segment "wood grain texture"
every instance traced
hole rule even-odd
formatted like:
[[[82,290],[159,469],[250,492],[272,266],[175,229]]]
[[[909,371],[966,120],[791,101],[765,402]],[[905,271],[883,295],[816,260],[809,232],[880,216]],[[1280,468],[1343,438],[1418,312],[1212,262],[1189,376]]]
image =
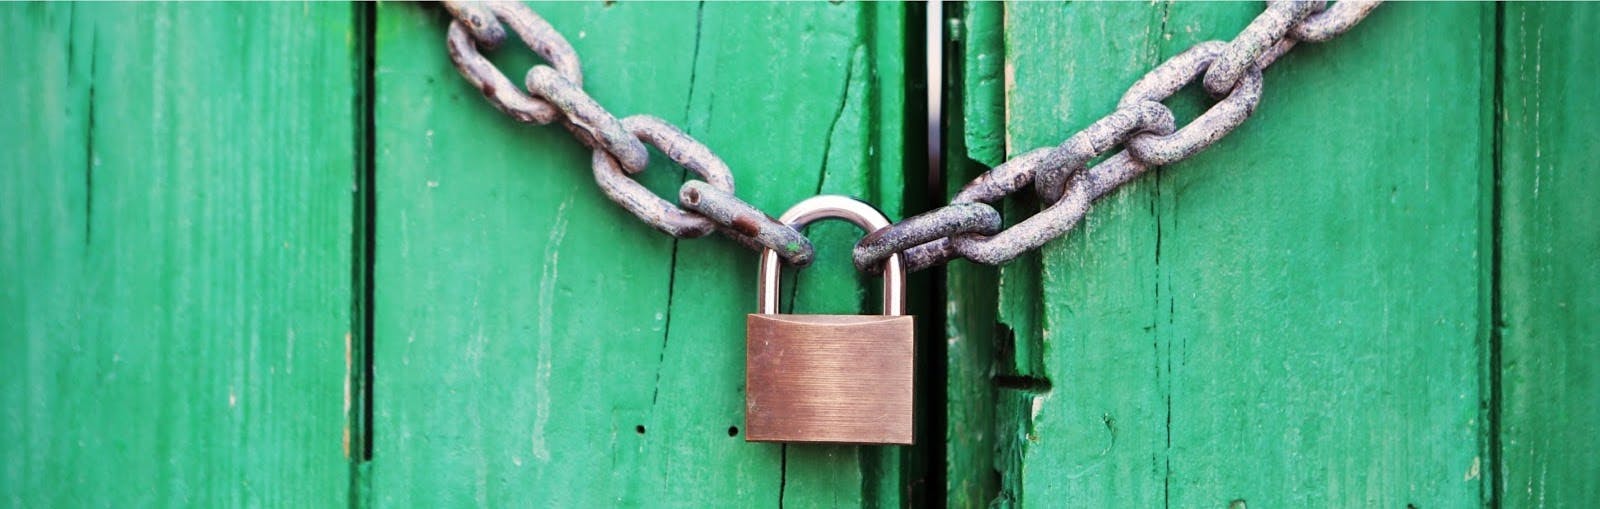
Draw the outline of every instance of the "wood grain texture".
[[[994,342],[997,502],[1037,506],[1386,506],[1461,507],[1481,505],[1485,491],[1487,308],[1488,196],[1482,184],[1492,172],[1493,7],[1400,4],[1384,6],[1353,32],[1330,43],[1299,48],[1267,73],[1265,97],[1253,119],[1211,149],[1188,161],[1161,169],[1102,201],[1073,234],[1003,268],[994,295],[1000,303]],[[1072,4],[1007,5],[1004,17],[1005,107],[966,116],[1003,115],[1008,154],[1054,144],[1111,109],[1124,89],[1153,65],[1198,41],[1231,36],[1261,10],[1258,4]],[[1188,90],[1170,102],[1182,122],[1209,101]],[[1009,204],[1012,221],[1032,206]]]
[[[1500,412],[1500,501],[1504,507],[1600,507],[1600,457],[1593,453],[1600,444],[1600,261],[1600,179],[1596,178],[1600,131],[1594,120],[1600,113],[1600,93],[1593,84],[1600,46],[1594,27],[1600,24],[1600,11],[1592,4],[1516,3],[1503,6],[1499,240]]]
[[[432,4],[381,4],[376,48],[363,47],[365,5],[30,4],[1,6],[0,232],[0,506],[694,506],[790,504],[797,507],[918,505],[910,449],[744,444],[742,316],[753,308],[755,255],[721,238],[676,243],[640,224],[593,189],[586,153],[560,128],[517,125],[487,106],[444,60],[444,15]],[[1593,172],[1597,11],[1591,4],[1393,4],[1333,43],[1301,47],[1266,74],[1266,96],[1255,118],[1207,153],[1148,176],[1099,205],[1079,231],[999,270],[958,263],[949,268],[948,338],[923,337],[947,349],[946,501],[950,506],[1143,506],[1584,507],[1600,505],[1600,372],[1599,209]],[[660,115],[708,144],[733,166],[741,196],[772,212],[820,191],[857,195],[901,216],[906,14],[902,5],[596,5],[537,5],[582,53],[591,93],[616,113]],[[1111,108],[1124,88],[1151,66],[1197,40],[1234,34],[1260,4],[967,5],[947,180],[953,188],[1008,155],[1056,142]],[[349,387],[351,341],[359,347],[360,229],[376,221],[376,460],[353,469],[344,452],[361,389]],[[794,311],[847,313],[875,309],[872,289],[859,286],[846,259],[855,229],[827,223],[814,228],[822,261],[787,281]],[[367,100],[377,111],[377,216],[364,218],[358,199]],[[669,198],[685,174],[657,156],[642,181]],[[535,60],[513,43],[493,56],[515,79]],[[1208,102],[1192,89],[1171,101],[1182,121]],[[375,50],[378,97],[362,95],[367,50]],[[1013,221],[1037,206],[1026,198],[1005,206]]]
[[[913,407],[915,364],[914,316],[748,314],[747,318],[746,433],[748,441],[910,445],[914,444]]]
[[[347,462],[343,453],[345,350],[349,326],[352,212],[354,59],[349,5],[16,4],[0,6],[1,83],[0,144],[0,405],[0,504],[22,507],[133,506],[336,506],[346,504]]]
[[[946,329],[946,437],[944,503],[951,508],[986,507],[999,491],[1000,476],[996,459],[997,440],[995,421],[998,390],[994,377],[996,340],[997,272],[994,268],[956,261],[945,267],[947,297],[945,301]],[[1003,6],[998,3],[973,2],[948,15],[959,29],[955,44],[947,45],[945,104],[946,130],[944,153],[947,197],[1004,158],[1004,116],[995,113],[1003,110],[1004,90]]]
[[[375,505],[703,506],[707,505],[888,506],[903,500],[899,450],[745,443],[743,432],[744,317],[755,305],[756,254],[720,237],[674,242],[606,200],[592,182],[588,153],[561,128],[518,125],[491,108],[449,65],[443,48],[445,15],[431,5],[380,4],[376,38],[377,202],[374,456],[369,484]],[[581,54],[588,93],[615,113],[659,115],[711,147],[733,168],[738,195],[765,211],[779,211],[818,192],[857,195],[898,216],[901,202],[903,7],[898,5],[534,4]],[[813,226],[821,261],[798,275],[793,308],[805,312],[856,313],[869,301],[848,263],[849,244],[860,234],[847,224]],[[684,173],[657,155],[640,180],[660,194],[673,197]],[[518,79],[535,59],[511,45],[491,56]]]

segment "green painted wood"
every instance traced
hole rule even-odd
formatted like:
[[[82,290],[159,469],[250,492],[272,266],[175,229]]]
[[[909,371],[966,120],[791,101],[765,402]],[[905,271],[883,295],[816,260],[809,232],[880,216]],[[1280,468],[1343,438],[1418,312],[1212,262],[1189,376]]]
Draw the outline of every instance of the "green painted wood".
[[[586,151],[561,128],[518,125],[489,106],[449,65],[443,45],[446,17],[433,6],[403,3],[378,5],[376,41],[376,247],[374,437],[369,496],[380,506],[492,505],[609,506],[670,505],[893,506],[904,500],[900,449],[746,444],[743,435],[743,324],[755,301],[755,255],[721,237],[676,242],[639,222],[595,189]],[[535,5],[579,51],[589,93],[615,113],[659,115],[707,144],[733,168],[740,196],[773,215],[817,192],[858,194],[898,217],[902,194],[903,7],[898,5],[592,4]],[[822,261],[799,275],[794,308],[809,312],[855,312],[868,300],[846,259],[855,233],[840,223],[814,227]],[[684,173],[657,154],[641,181],[660,194],[674,196]],[[492,56],[517,79],[536,60],[525,50],[503,49]]]
[[[11,506],[333,506],[346,504],[347,462],[340,444],[345,422],[343,394],[350,300],[355,59],[349,5],[14,4],[0,7],[1,80],[0,141],[0,397],[0,502]]]
[[[1594,204],[1600,185],[1594,174],[1600,128],[1593,121],[1600,112],[1600,93],[1592,86],[1599,43],[1593,32],[1600,15],[1593,4],[1517,3],[1503,6],[1499,229],[1500,422],[1499,429],[1501,501],[1505,507],[1600,507],[1600,458],[1592,453],[1600,443],[1600,291],[1600,211]]]
[[[946,335],[946,405],[945,504],[949,507],[985,507],[998,491],[1000,478],[995,462],[996,436],[994,422],[998,392],[992,381],[995,346],[996,271],[992,268],[957,262],[946,267]],[[946,192],[953,195],[961,186],[1004,158],[1004,117],[988,113],[1001,110],[1004,96],[1002,6],[998,3],[969,3],[946,14],[955,44],[947,45],[945,116],[946,120],[945,170]]]
[[[1301,48],[1267,72],[1265,97],[1254,118],[1205,154],[1149,175],[1100,203],[1077,232],[1001,269],[996,290],[956,298],[1000,301],[990,385],[997,390],[994,461],[1000,503],[1042,506],[1309,506],[1460,507],[1482,505],[1486,487],[1488,316],[1489,222],[1492,131],[1494,9],[1487,5],[1385,5],[1353,32],[1331,43]],[[1199,40],[1231,36],[1261,9],[1257,4],[1027,4],[1007,6],[1004,18],[1004,108],[965,112],[971,126],[1005,121],[1005,151],[1011,155],[1058,142],[1112,108],[1124,89],[1153,65]],[[1208,103],[1192,88],[1171,101],[1182,122]],[[1012,221],[1034,207],[1025,199],[1006,208]],[[967,507],[980,501],[967,494],[949,499]]]
[[[593,190],[584,153],[559,128],[518,126],[487,107],[443,60],[443,15],[431,5],[377,6],[377,216],[365,217],[351,186],[362,179],[366,6],[26,5],[0,7],[8,80],[0,80],[6,170],[0,176],[0,384],[0,499],[12,505],[346,505],[405,505],[915,505],[920,459],[904,450],[743,444],[741,315],[749,310],[753,256],[723,239],[676,243],[640,225]],[[1387,5],[1354,33],[1327,45],[1303,47],[1268,73],[1267,97],[1255,119],[1212,151],[1146,178],[1099,206],[1081,232],[999,270],[955,263],[948,277],[946,504],[1001,505],[1584,506],[1600,503],[1593,446],[1600,435],[1596,273],[1595,186],[1576,175],[1593,159],[1592,8],[1526,3],[1496,7]],[[600,5],[539,6],[584,54],[591,92],[618,112],[661,115],[709,143],[734,166],[742,195],[773,213],[816,191],[858,194],[899,215],[904,189],[905,7],[893,5]],[[962,11],[948,180],[952,188],[1011,154],[1056,141],[1109,109],[1125,86],[1161,59],[1199,39],[1233,34],[1259,5],[981,4]],[[844,254],[855,233],[833,224],[816,229],[825,261],[790,284],[800,311],[854,312],[873,299],[854,282]],[[377,224],[376,435],[359,435],[360,380],[359,279],[361,223]],[[684,172],[658,160],[643,181],[669,196]],[[375,437],[376,460],[352,469],[340,446]],[[1205,103],[1191,90],[1172,102],[1185,119]],[[525,69],[533,58],[502,50],[504,68]],[[1026,198],[1006,206],[1013,219],[1036,206]]]

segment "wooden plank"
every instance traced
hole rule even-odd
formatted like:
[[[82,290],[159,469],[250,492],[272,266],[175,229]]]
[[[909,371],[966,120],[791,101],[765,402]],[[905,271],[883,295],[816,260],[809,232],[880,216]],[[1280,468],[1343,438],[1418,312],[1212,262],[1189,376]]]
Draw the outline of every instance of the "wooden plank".
[[[1158,189],[1163,203],[1159,262],[1173,321],[1169,336],[1172,406],[1169,421],[1188,429],[1172,434],[1171,498],[1190,502],[1237,499],[1277,506],[1353,505],[1466,507],[1483,505],[1487,386],[1480,378],[1488,340],[1482,282],[1489,274],[1487,195],[1482,185],[1492,171],[1493,9],[1485,5],[1396,5],[1386,6],[1348,36],[1297,54],[1270,73],[1276,80],[1260,108],[1267,113],[1238,133],[1240,141],[1218,148],[1191,168],[1162,173]]]
[[[1211,150],[1144,178],[1102,202],[1069,237],[1001,269],[998,291],[1000,332],[995,339],[998,501],[1043,506],[1479,506],[1485,482],[1486,395],[1481,377],[1488,335],[1483,323],[1487,201],[1481,185],[1490,172],[1493,8],[1480,5],[1386,5],[1352,33],[1327,44],[1301,48],[1267,72],[1265,96],[1254,118]],[[1201,40],[1231,36],[1261,9],[1257,4],[1026,4],[1006,7],[1005,20],[1005,109],[966,115],[1004,115],[1009,155],[1056,143],[1111,109],[1126,86],[1159,61]],[[1191,90],[1170,101],[1181,119],[1192,118],[1207,101]],[[1013,204],[1009,218],[1026,212]]]
[[[1600,185],[1593,174],[1600,152],[1595,146],[1600,130],[1593,121],[1600,112],[1600,95],[1593,86],[1595,56],[1600,49],[1594,30],[1600,19],[1593,5],[1522,3],[1503,6],[1501,131],[1499,197],[1499,310],[1497,317],[1500,334],[1500,501],[1507,507],[1600,507],[1600,458],[1592,453],[1600,442],[1600,371],[1594,366],[1600,358],[1600,274],[1600,211],[1594,204]]]
[[[33,4],[0,7],[5,75],[0,85],[4,171],[0,171],[0,338],[0,434],[7,441],[0,464],[0,494],[16,506],[329,506],[345,504],[348,464],[341,449],[346,338],[349,330],[352,212],[354,59],[349,5]]]
[[[448,63],[443,45],[446,18],[436,7],[383,3],[377,22],[377,203],[374,452],[371,489],[377,504],[434,506],[448,504],[586,506],[711,503],[823,505],[898,505],[902,490],[898,449],[745,444],[743,433],[744,317],[755,305],[755,255],[722,238],[674,242],[605,199],[592,182],[588,153],[559,128],[518,125],[488,106]],[[536,7],[581,54],[588,93],[616,113],[659,115],[707,144],[733,168],[740,196],[773,215],[816,192],[858,194],[898,216],[902,186],[902,5],[699,5],[619,4],[543,4]],[[799,275],[794,307],[807,312],[855,313],[867,299],[846,259],[854,232],[840,223],[813,227],[822,261]],[[656,156],[640,180],[660,194],[673,197],[684,173]],[[535,59],[514,44],[492,56],[518,80]]]
[[[995,416],[998,391],[991,379],[994,374],[996,306],[996,271],[989,267],[959,262],[946,265],[946,385],[945,506],[962,508],[987,506],[1000,489],[996,458]],[[944,152],[946,191],[950,194],[1004,158],[1004,116],[993,113],[1002,111],[1004,96],[1002,4],[973,2],[947,15],[955,44],[947,44],[944,111],[946,131]]]
[[[1004,386],[997,414],[1002,489],[1000,496],[1027,507],[1055,499],[1082,506],[1113,504],[1143,507],[1163,506],[1162,478],[1153,457],[1165,440],[1163,395],[1154,375],[1159,352],[1151,324],[1156,312],[1156,222],[1153,187],[1148,178],[1097,206],[1092,216],[1070,237],[1001,269],[1000,318],[1009,334],[1000,338],[998,372],[1023,383]],[[1037,146],[1057,143],[1111,108],[1128,85],[1161,60],[1161,20],[1167,5],[1077,4],[1067,10],[1038,8],[1007,9],[1005,26],[1005,136],[1007,152],[1012,156]],[[1021,217],[1029,211],[1013,205],[1007,217]]]

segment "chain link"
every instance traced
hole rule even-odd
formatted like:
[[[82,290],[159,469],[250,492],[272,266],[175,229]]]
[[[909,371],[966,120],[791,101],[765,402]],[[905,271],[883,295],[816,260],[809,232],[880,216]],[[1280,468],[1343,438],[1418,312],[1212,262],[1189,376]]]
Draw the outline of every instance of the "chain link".
[[[470,32],[472,37],[489,50],[497,49],[505,37],[504,27],[499,23],[498,18],[486,3],[447,2],[443,5],[461,25]]]
[[[1301,41],[1324,42],[1351,29],[1379,5],[1377,0],[1341,0],[1328,6],[1325,1],[1269,0],[1268,7],[1230,41],[1203,41],[1157,66],[1127,89],[1116,109],[1053,147],[1041,148],[1016,156],[970,182],[947,205],[868,234],[857,244],[852,257],[859,270],[876,273],[890,255],[903,254],[908,272],[962,258],[985,264],[1001,264],[1063,235],[1079,224],[1095,201],[1151,168],[1181,162],[1215,143],[1251,117],[1262,96],[1262,71]],[[461,74],[498,109],[521,122],[545,125],[559,120],[583,144],[595,150],[591,162],[595,180],[607,197],[655,228],[679,238],[695,238],[717,231],[752,249],[772,249],[790,265],[809,265],[815,253],[807,237],[736,197],[731,170],[704,145],[659,118],[639,114],[619,120],[584,91],[578,55],[560,33],[520,1],[472,2],[445,0],[444,5],[454,18],[447,32],[448,53]],[[703,179],[686,181],[679,190],[679,206],[658,197],[629,177],[646,169],[650,156],[646,144],[658,147],[668,158]],[[520,89],[481,54],[479,48],[494,49],[502,44],[508,29],[549,64],[530,68]],[[1180,128],[1163,101],[1197,80],[1219,102]],[[1003,230],[1001,214],[991,205],[1031,185],[1047,207]],[[1125,147],[1091,168],[1087,163],[1119,146]]]
[[[734,196],[734,178],[725,163],[701,143],[661,119],[644,114],[618,119],[585,92],[578,56],[566,39],[526,5],[516,1],[476,2],[446,0],[442,2],[453,17],[446,36],[450,58],[465,79],[480,90],[490,104],[518,121],[543,125],[558,121],[581,143],[594,150],[590,163],[598,186],[607,197],[654,228],[679,238],[696,238],[717,230],[753,250],[770,248],[791,265],[807,266],[815,255],[812,245],[800,232],[763,213]],[[651,158],[646,144],[653,145],[674,162],[705,180],[688,180],[679,190],[684,209],[657,196],[628,176],[644,171]],[[482,55],[479,48],[494,49],[503,43],[507,28],[549,64],[531,67],[524,80],[525,89],[517,86]]]
[[[1301,41],[1324,42],[1351,29],[1379,5],[1377,0],[1341,0],[1329,6],[1323,1],[1271,0],[1267,8],[1230,41],[1203,41],[1155,67],[1126,91],[1116,110],[1066,139],[1060,146],[1035,149],[1002,163],[964,186],[947,206],[909,218],[866,237],[854,249],[853,260],[858,269],[875,273],[889,254],[902,253],[908,272],[962,258],[985,264],[1002,264],[1067,233],[1083,220],[1093,202],[1153,167],[1173,164],[1195,155],[1220,140],[1252,115],[1262,96],[1262,71]],[[994,231],[988,222],[995,203],[1032,184],[1046,208],[1006,229]],[[1177,128],[1171,111],[1160,103],[1196,80],[1219,101],[1186,125]],[[1090,168],[1086,163],[1120,145],[1125,148]]]
[[[493,106],[519,121],[544,125],[556,120],[559,112],[546,101],[530,96],[503,74],[477,50],[479,46],[492,49],[501,45],[505,36],[505,30],[501,22],[506,22],[529,49],[543,58],[571,82],[580,86],[583,81],[578,57],[568,42],[550,25],[524,5],[517,2],[445,2],[445,7],[458,18],[452,22],[447,32],[447,46],[452,60],[467,81],[480,90]]]
[[[680,202],[684,208],[701,214],[717,224],[723,234],[755,250],[770,248],[788,263],[798,266],[808,265],[813,259],[814,254],[811,242],[797,230],[781,222],[729,193],[702,182],[688,181],[680,189]]]
[[[1316,10],[1322,10],[1325,5],[1324,1],[1284,0],[1269,0],[1267,9],[1250,23],[1233,39],[1229,41],[1208,67],[1202,85],[1214,98],[1230,94],[1252,68],[1260,70],[1255,64],[1260,56],[1282,39],[1294,25]]]
[[[525,85],[531,93],[547,101],[559,111],[565,119],[564,124],[583,145],[610,153],[629,174],[636,174],[643,171],[649,160],[648,150],[640,140],[623,127],[622,123],[584,91],[579,84],[571,82],[552,67],[537,64],[527,73]]]
[[[1314,13],[1292,28],[1289,34],[1292,41],[1325,42],[1350,30],[1380,5],[1381,1],[1339,1],[1320,12]]]
[[[1187,158],[1212,145],[1250,117],[1259,101],[1262,90],[1262,76],[1259,67],[1250,67],[1227,96],[1177,131],[1163,135],[1153,133],[1139,134],[1128,140],[1127,147],[1140,163],[1156,166],[1169,165]],[[1129,88],[1121,100],[1120,105],[1163,101],[1192,82],[1213,64],[1229,53],[1222,43],[1201,43],[1161,64]]]
[[[964,202],[957,203],[906,219],[890,228],[879,229],[865,235],[857,244],[856,252],[863,253],[870,258],[887,258],[891,255],[918,246],[953,236],[970,234],[991,235],[1000,231],[1002,224],[1001,214],[992,207],[983,203]]]
[[[604,150],[594,150],[592,158],[592,165],[597,183],[608,197],[659,230],[679,238],[697,238],[708,234],[716,227],[715,223],[700,215],[688,212],[657,196],[627,176],[610,153]],[[646,115],[634,115],[621,120],[622,127],[640,140],[655,146],[670,159],[697,175],[712,187],[730,194],[734,191],[733,177],[726,164],[705,146],[662,119]]]

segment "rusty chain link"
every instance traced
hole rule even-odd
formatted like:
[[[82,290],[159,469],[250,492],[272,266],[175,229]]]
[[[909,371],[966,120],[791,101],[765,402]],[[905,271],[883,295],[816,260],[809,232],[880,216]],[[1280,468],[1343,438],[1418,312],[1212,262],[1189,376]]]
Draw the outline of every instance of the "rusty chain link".
[[[547,124],[556,119],[558,112],[547,102],[530,96],[497,69],[476,49],[479,45],[490,49],[500,47],[506,32],[499,20],[505,19],[525,45],[557,69],[571,82],[581,86],[583,80],[577,55],[568,42],[551,26],[522,4],[514,2],[495,3],[445,2],[445,7],[458,19],[450,24],[447,35],[447,46],[452,60],[466,79],[483,93],[492,105],[521,122]]]
[[[449,0],[442,2],[453,18],[446,35],[450,58],[460,73],[495,107],[518,121],[543,125],[558,121],[581,143],[593,149],[591,164],[596,182],[606,196],[654,228],[679,238],[696,238],[716,230],[753,249],[771,248],[790,265],[808,265],[814,256],[811,242],[800,232],[763,213],[734,196],[734,179],[726,164],[701,143],[656,116],[638,115],[618,119],[584,91],[578,55],[564,37],[531,9],[518,1],[474,2]],[[679,189],[682,208],[654,194],[628,176],[645,170],[650,158],[648,144],[657,147],[666,157],[704,180],[689,180]],[[507,26],[528,48],[548,62],[528,70],[522,87],[517,86],[482,55],[479,49],[497,49],[505,39]]]
[[[684,211],[654,194],[627,176],[618,165],[617,161],[604,150],[594,150],[592,158],[594,175],[604,193],[612,200],[664,232],[679,238],[696,238],[710,233],[716,224],[702,216]],[[713,154],[706,147],[662,119],[644,114],[625,118],[619,123],[626,131],[661,150],[667,157],[697,175],[711,186],[728,193],[733,191],[733,177],[726,164]]]
[[[1381,3],[1373,0],[1341,0],[1329,6],[1323,1],[1270,0],[1267,8],[1230,41],[1202,41],[1153,68],[1125,92],[1116,110],[1069,137],[1058,146],[1035,149],[1008,160],[970,182],[944,207],[907,219],[864,237],[854,250],[853,260],[858,269],[875,273],[889,254],[902,253],[908,272],[962,258],[990,265],[1004,263],[1067,233],[1081,221],[1095,201],[1154,166],[1169,165],[1191,157],[1220,140],[1252,115],[1262,95],[1262,71],[1300,42],[1323,42],[1350,30]],[[1198,79],[1209,94],[1222,98],[1204,113],[1179,128],[1171,111],[1160,103]],[[990,205],[1032,184],[1045,209],[1002,230],[999,212]],[[1090,168],[1086,163],[1120,145],[1125,148]]]
[[[1166,60],[1128,88],[1115,109],[1053,147],[1040,148],[1012,158],[968,183],[947,205],[865,235],[854,249],[853,261],[860,270],[876,274],[887,257],[902,253],[908,272],[962,258],[985,264],[1001,264],[1063,235],[1083,220],[1093,202],[1151,168],[1181,162],[1215,143],[1251,117],[1262,95],[1262,71],[1300,42],[1324,42],[1353,28],[1381,3],[1374,0],[1340,0],[1329,6],[1324,1],[1269,0],[1268,7],[1230,41],[1203,41]],[[442,3],[454,18],[447,32],[447,49],[457,69],[493,106],[519,121],[543,125],[559,120],[580,142],[594,150],[591,162],[595,180],[607,197],[655,228],[679,238],[701,237],[715,230],[752,249],[771,248],[790,265],[809,265],[815,253],[807,237],[736,197],[731,171],[709,148],[658,117],[639,115],[618,119],[585,92],[578,56],[562,35],[529,8],[517,1],[477,2],[447,0]],[[628,176],[644,170],[650,160],[647,144],[657,147],[668,158],[704,180],[687,180],[679,189],[679,205],[658,197]],[[520,89],[478,51],[500,47],[508,29],[549,64],[530,68]],[[1219,101],[1187,124],[1177,127],[1173,113],[1161,102],[1197,80]],[[1046,206],[1043,210],[1005,229],[994,203],[1031,185]],[[1124,148],[1092,167],[1087,163],[1119,146]]]

